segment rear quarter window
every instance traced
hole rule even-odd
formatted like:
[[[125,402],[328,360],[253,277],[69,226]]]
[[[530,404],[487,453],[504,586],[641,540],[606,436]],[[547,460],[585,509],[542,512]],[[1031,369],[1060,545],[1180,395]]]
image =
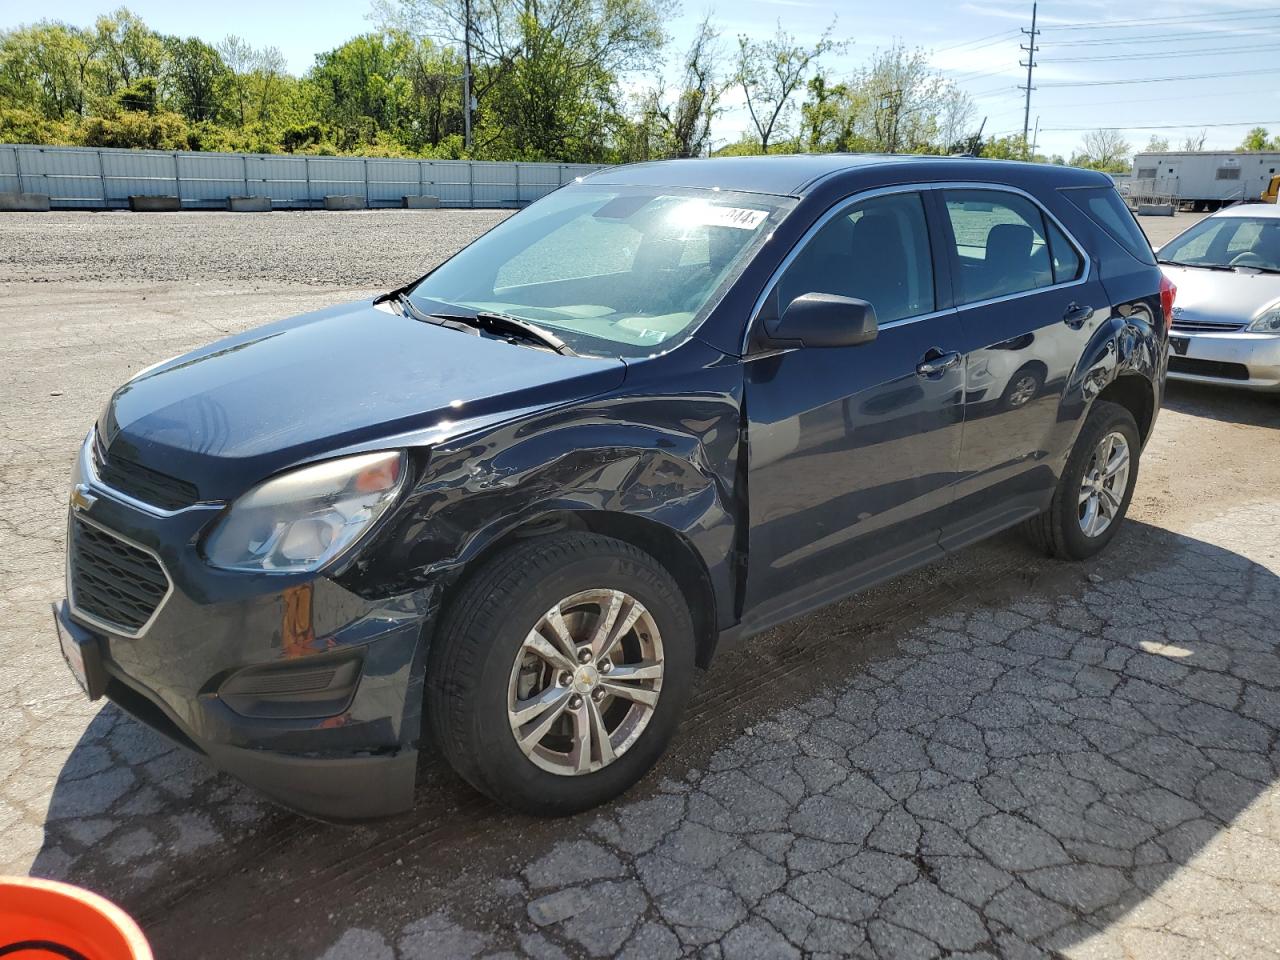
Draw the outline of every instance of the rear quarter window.
[[[1060,191],[1067,198],[1135,258],[1144,264],[1155,265],[1156,261],[1147,237],[1115,189],[1110,187],[1072,188]]]

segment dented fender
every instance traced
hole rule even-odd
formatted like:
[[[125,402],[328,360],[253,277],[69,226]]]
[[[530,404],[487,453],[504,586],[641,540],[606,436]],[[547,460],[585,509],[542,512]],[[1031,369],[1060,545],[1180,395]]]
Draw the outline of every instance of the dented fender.
[[[613,515],[657,526],[678,537],[698,560],[713,591],[720,627],[735,608],[734,554],[745,513],[744,495],[736,486],[739,449],[741,376],[740,362],[693,339],[678,349],[687,363],[664,365],[662,379],[649,382],[658,365],[629,364],[625,395],[620,391],[554,409],[538,411],[439,440],[432,445],[416,484],[394,516],[362,554],[370,559],[343,576],[359,592],[387,593],[454,581],[460,571],[517,529],[559,514]]]
[[[1152,417],[1159,411],[1167,364],[1168,339],[1157,324],[1152,304],[1145,299],[1119,305],[1095,331],[1067,385],[1062,401],[1059,421],[1073,424],[1072,443],[1082,427],[1093,402],[1110,386],[1123,377],[1138,376],[1144,385],[1154,391]],[[1071,443],[1063,448],[1069,452]]]

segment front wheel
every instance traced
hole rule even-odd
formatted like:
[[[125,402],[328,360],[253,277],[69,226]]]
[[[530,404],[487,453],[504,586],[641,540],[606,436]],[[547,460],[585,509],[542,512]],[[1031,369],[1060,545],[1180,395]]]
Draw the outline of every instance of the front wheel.
[[[651,556],[624,542],[593,534],[569,533],[540,538],[501,552],[471,579],[449,608],[428,661],[427,710],[435,737],[448,761],[471,785],[509,807],[539,815],[566,815],[603,803],[637,782],[661,756],[675,731],[690,690],[694,665],[694,633],[683,592]]]
[[[1135,420],[1126,407],[1100,400],[1093,407],[1082,429],[1058,483],[1050,507],[1044,514],[1027,521],[1026,529],[1033,542],[1051,556],[1067,559],[1085,559],[1099,553],[1115,535],[1127,512],[1137,478],[1140,440]]]

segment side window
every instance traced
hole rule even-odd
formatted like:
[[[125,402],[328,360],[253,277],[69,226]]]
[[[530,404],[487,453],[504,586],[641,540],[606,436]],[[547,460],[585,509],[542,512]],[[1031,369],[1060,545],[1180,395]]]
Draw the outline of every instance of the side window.
[[[1153,266],[1156,262],[1148,240],[1133,215],[1113,187],[1075,188],[1064,189],[1060,192],[1089,215],[1092,220],[1102,226],[1110,236],[1139,261]]]
[[[1083,259],[1072,243],[1054,223],[1046,219],[1050,249],[1052,259],[1054,283],[1062,283],[1072,281],[1080,278],[1083,266]]]
[[[933,312],[935,308],[934,279],[926,218],[922,199],[918,193],[904,193],[869,199],[837,214],[810,239],[779,281],[778,302],[781,310],[798,297],[811,293],[824,293],[867,300],[874,307],[880,324]]]
[[[944,199],[954,237],[959,266],[958,289],[962,303],[970,303],[1028,291],[1052,285],[1054,276],[1043,216],[1035,204],[1020,196],[993,190],[945,190]]]

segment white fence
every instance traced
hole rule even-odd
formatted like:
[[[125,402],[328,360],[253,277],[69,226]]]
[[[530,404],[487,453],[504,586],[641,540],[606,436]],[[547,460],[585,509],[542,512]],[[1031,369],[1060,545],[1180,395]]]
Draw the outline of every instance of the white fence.
[[[603,167],[597,165],[304,156],[289,154],[231,154],[13,145],[0,145],[0,192],[47,193],[54,208],[109,209],[127,207],[130,195],[179,197],[184,209],[222,209],[231,196],[269,197],[274,208],[310,208],[322,206],[325,195],[361,195],[370,207],[401,206],[403,196],[434,196],[449,207],[521,207],[541,197],[565,183]]]

